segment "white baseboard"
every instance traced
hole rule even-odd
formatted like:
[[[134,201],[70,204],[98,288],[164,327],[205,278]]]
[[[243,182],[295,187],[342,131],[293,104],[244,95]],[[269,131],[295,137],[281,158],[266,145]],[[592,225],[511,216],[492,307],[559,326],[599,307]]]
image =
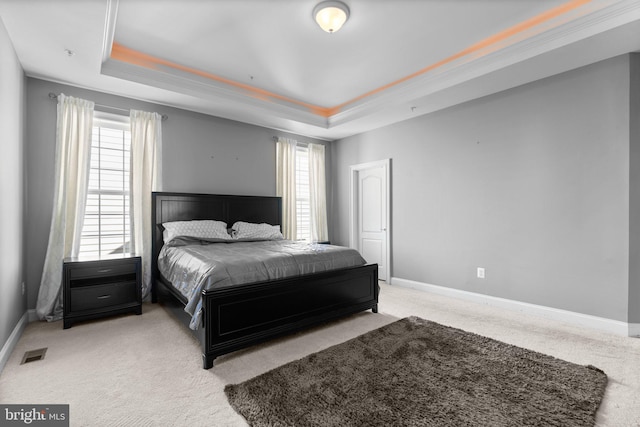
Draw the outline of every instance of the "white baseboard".
[[[391,284],[464,300],[486,305],[537,316],[597,330],[627,336],[640,336],[640,324],[631,324],[624,322],[543,306],[496,297],[450,288],[394,277],[391,277]]]
[[[36,309],[30,309],[27,311],[28,315],[28,322],[30,323],[39,320]]]
[[[29,321],[30,316],[27,310],[16,325],[11,334],[4,345],[0,351],[0,373],[1,373],[9,358],[12,352],[19,340],[21,336]]]
[[[632,337],[640,337],[640,324],[638,323],[629,323],[628,331],[628,335]]]

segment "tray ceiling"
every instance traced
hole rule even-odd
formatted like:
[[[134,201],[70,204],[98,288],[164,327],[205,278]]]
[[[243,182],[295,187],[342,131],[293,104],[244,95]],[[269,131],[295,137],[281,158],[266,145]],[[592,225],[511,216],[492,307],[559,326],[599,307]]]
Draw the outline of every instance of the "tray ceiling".
[[[640,51],[640,1],[588,0],[345,0],[352,14],[344,27],[334,35],[322,32],[310,15],[317,2],[304,0],[220,0],[216,1],[76,0],[25,1],[0,0],[0,14],[27,75],[325,139],[337,139],[426,113],[627,52]]]

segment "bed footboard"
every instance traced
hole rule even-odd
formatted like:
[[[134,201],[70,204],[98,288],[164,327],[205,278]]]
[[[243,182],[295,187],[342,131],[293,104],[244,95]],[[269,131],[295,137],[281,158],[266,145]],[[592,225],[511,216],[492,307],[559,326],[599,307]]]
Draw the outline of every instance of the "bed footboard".
[[[204,325],[203,366],[206,370],[212,367],[214,359],[218,356],[250,346],[276,336],[288,333],[343,316],[370,309],[377,313],[378,296],[379,290],[377,264],[361,266],[274,281],[255,283],[250,285],[203,291],[203,319]]]

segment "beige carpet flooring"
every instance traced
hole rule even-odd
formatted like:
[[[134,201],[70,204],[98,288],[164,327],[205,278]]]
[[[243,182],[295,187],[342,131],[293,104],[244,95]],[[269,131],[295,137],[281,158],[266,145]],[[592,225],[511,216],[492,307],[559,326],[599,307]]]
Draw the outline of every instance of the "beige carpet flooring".
[[[398,319],[412,315],[476,333],[583,365],[592,364],[607,372],[609,382],[597,419],[598,426],[629,427],[640,426],[640,339],[613,335],[526,315],[399,287],[381,284],[380,313],[364,312],[345,319],[218,358],[212,370],[202,370],[199,348],[195,340],[160,306],[145,303],[142,316],[128,315],[81,323],[63,331],[61,322],[51,323],[36,322],[29,324],[0,376],[0,403],[70,403],[71,426],[245,426],[245,421],[228,405],[223,389],[226,384],[240,382],[290,361],[344,341]],[[45,360],[20,365],[24,351],[48,347]]]

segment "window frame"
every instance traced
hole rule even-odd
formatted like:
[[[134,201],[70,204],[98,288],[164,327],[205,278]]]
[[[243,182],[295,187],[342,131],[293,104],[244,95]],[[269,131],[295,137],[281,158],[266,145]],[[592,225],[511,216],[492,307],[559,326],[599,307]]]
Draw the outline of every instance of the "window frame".
[[[131,137],[130,120],[128,116],[118,115],[94,110],[91,144],[91,152],[92,158],[96,150],[115,150],[111,148],[95,147],[94,136],[97,128],[101,128],[122,131],[122,169],[112,169],[105,167],[100,163],[98,168],[92,167],[95,159],[91,160],[86,193],[87,201],[85,207],[79,252],[80,257],[100,258],[110,255],[129,253],[132,248],[132,223],[130,215],[130,190],[129,185],[130,173]],[[108,170],[122,173],[122,189],[90,187],[95,170],[102,171]],[[89,213],[87,208],[90,198],[97,196],[98,201],[97,220],[97,233],[88,234],[86,223],[90,215],[96,220],[96,213]],[[106,208],[102,207],[103,197],[122,198],[122,215],[115,213],[106,213]],[[122,227],[122,234],[114,234],[110,235],[102,228],[108,218]],[[120,236],[120,247],[113,250],[105,240]],[[90,245],[86,239],[93,239],[96,243]],[[104,176],[98,171],[99,176],[98,181]],[[122,221],[113,221],[121,217]],[[102,142],[102,138],[98,143]]]
[[[309,150],[308,145],[299,143],[296,146],[296,159],[295,163],[296,175],[296,240],[307,242],[311,242],[311,211],[310,188]],[[306,222],[304,219],[306,216]]]

